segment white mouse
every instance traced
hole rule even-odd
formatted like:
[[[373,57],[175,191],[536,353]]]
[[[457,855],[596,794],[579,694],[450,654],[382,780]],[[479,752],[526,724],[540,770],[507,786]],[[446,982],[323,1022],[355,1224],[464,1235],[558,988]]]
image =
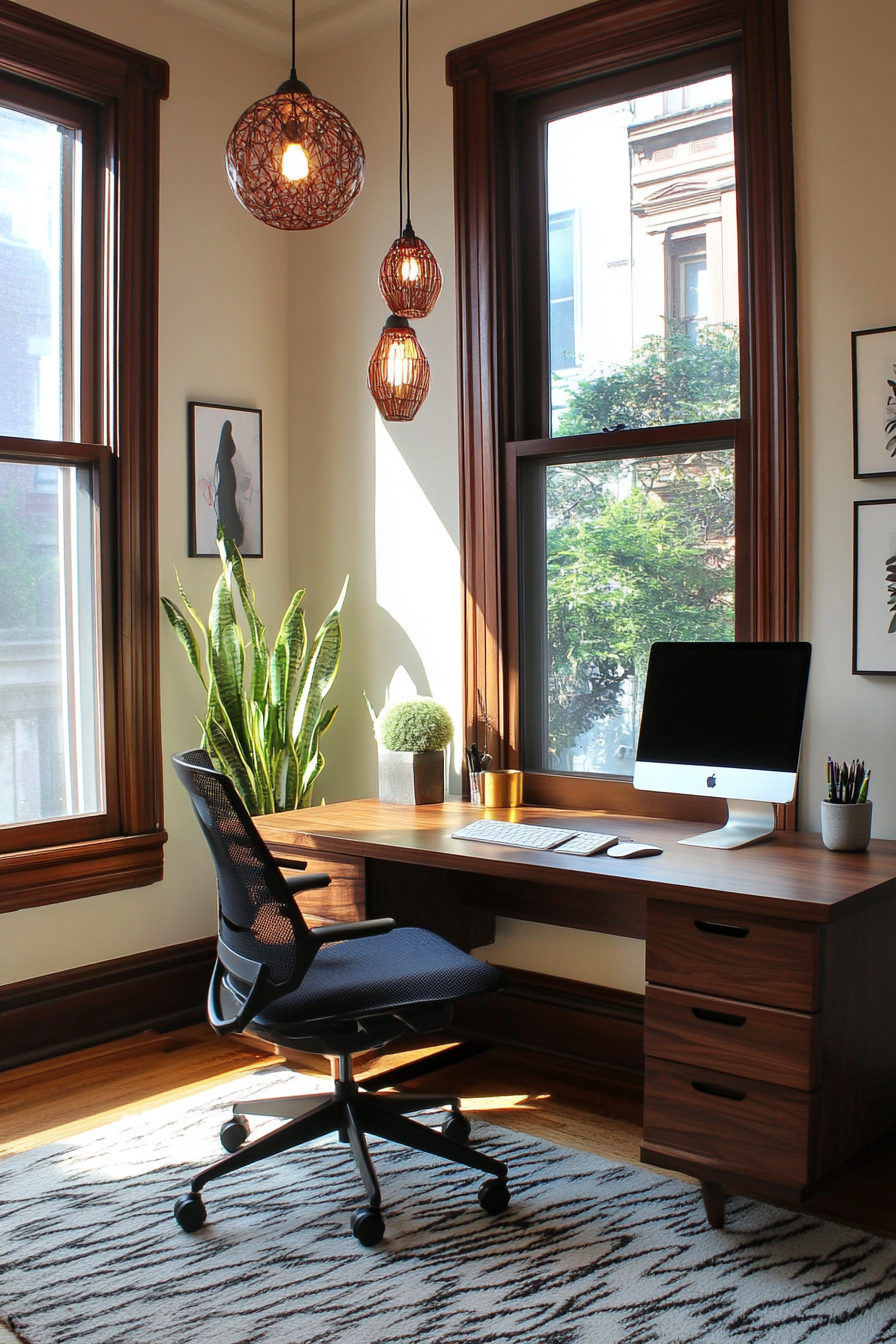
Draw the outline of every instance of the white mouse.
[[[663,853],[661,848],[648,843],[636,842],[620,842],[604,851],[609,856],[615,858],[631,858],[644,857]]]

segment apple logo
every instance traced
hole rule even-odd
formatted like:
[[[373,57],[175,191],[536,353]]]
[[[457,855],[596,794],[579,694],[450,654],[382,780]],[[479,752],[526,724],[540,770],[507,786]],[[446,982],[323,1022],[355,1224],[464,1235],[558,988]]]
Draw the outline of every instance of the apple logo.
[[[707,778],[706,782],[706,786],[711,789],[715,788],[717,783],[717,779],[715,773],[713,773]]]

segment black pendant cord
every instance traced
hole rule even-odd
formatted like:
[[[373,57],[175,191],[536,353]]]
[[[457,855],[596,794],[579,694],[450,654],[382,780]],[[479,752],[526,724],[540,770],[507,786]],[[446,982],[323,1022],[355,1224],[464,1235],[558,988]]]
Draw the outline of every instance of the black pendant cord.
[[[405,111],[404,88],[405,53],[404,0],[399,0],[399,218],[398,237],[402,231],[404,215],[404,173],[405,151]]]
[[[296,0],[292,0],[291,10],[292,16],[292,23],[291,72],[290,77],[293,81],[297,80],[296,65]]]
[[[411,229],[411,200],[410,135],[410,90],[409,69],[410,65],[409,52],[409,6],[410,0],[403,0],[404,14],[404,90],[405,112],[405,160],[407,211],[406,228]]]

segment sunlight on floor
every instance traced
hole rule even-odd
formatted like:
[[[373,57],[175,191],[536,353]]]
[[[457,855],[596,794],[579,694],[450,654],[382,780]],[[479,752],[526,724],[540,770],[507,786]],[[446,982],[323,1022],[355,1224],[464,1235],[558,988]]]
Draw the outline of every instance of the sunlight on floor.
[[[551,1094],[541,1094],[534,1096],[527,1094],[505,1096],[487,1097],[464,1097],[460,1098],[462,1109],[475,1112],[498,1110],[525,1109],[532,1109],[537,1102],[549,1100]]]

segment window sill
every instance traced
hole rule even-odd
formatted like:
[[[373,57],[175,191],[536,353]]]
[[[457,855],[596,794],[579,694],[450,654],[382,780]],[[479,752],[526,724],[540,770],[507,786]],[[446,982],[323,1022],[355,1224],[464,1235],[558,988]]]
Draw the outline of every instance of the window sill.
[[[116,836],[41,849],[15,852],[0,856],[0,913],[49,904],[148,885],[160,881],[163,875],[163,847],[167,839],[165,830],[133,836]]]

